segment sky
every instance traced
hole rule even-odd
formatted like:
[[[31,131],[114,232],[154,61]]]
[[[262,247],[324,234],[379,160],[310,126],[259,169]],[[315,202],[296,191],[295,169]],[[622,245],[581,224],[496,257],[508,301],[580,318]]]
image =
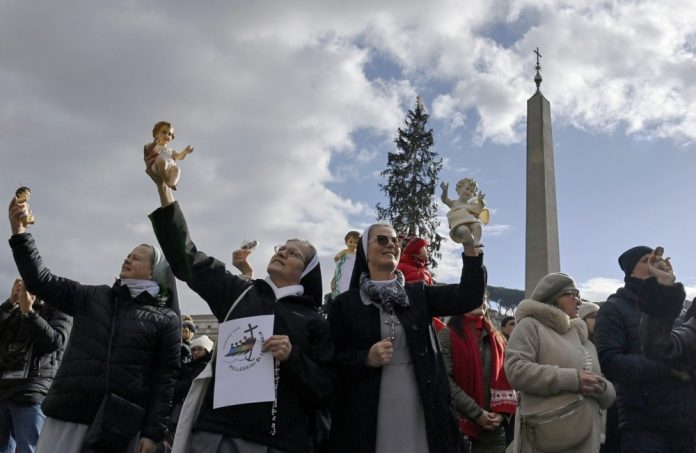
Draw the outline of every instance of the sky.
[[[375,203],[387,201],[378,186],[397,130],[420,94],[429,114],[437,151],[444,161],[441,180],[452,184],[464,177],[476,177],[492,211],[492,220],[483,233],[490,285],[524,289],[526,102],[534,93],[534,48],[540,48],[543,81],[540,90],[551,103],[555,157],[561,270],[575,277],[586,299],[601,301],[623,284],[616,258],[634,245],[663,245],[690,297],[696,296],[696,215],[691,205],[695,187],[696,149],[696,2],[668,0],[647,1],[519,0],[497,1],[316,1],[104,2],[0,0],[0,190],[9,200],[20,184],[32,188],[31,204],[37,223],[30,228],[46,264],[54,273],[87,284],[112,284],[127,253],[140,242],[156,242],[147,215],[160,205],[154,186],[145,174],[141,147],[152,140],[151,129],[158,120],[172,121],[177,137],[170,145],[178,151],[190,143],[196,150],[179,165],[183,174],[176,193],[197,248],[230,264],[232,251],[248,238],[260,241],[250,260],[258,277],[263,277],[274,245],[291,237],[309,238],[319,249],[326,291],[345,232],[375,223]],[[461,247],[448,241],[436,276],[440,282],[457,282]],[[9,248],[0,257],[0,279],[7,295],[17,273]],[[181,302],[186,313],[209,313],[206,304],[180,282]],[[446,209],[440,205],[441,234],[446,235]]]

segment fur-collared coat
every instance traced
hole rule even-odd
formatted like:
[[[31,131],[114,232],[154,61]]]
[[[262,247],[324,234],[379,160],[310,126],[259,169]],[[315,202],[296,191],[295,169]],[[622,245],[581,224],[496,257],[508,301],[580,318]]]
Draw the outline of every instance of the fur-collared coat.
[[[578,371],[591,364],[591,370],[597,374],[601,374],[600,366],[595,347],[588,339],[587,328],[581,319],[570,319],[567,314],[555,306],[526,298],[519,305],[516,312],[516,326],[508,342],[505,357],[505,368],[508,379],[513,388],[518,391],[521,412],[525,404],[537,404],[561,394],[579,394]],[[591,405],[595,415],[593,429],[585,441],[568,452],[598,452],[600,447],[601,417],[600,408],[606,409],[615,401],[615,391],[611,382],[605,380],[607,390],[598,398],[586,397],[585,402]],[[534,452],[528,432],[521,432],[519,415],[516,419],[514,453]]]

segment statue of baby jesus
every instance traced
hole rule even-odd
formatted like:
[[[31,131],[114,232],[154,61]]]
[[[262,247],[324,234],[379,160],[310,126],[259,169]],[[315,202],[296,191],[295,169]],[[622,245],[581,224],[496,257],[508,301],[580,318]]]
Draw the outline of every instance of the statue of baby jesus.
[[[161,177],[165,184],[170,188],[175,189],[180,177],[180,170],[175,161],[184,159],[188,154],[193,152],[193,148],[189,145],[183,150],[178,152],[169,148],[168,143],[175,138],[174,133],[174,129],[169,122],[163,121],[156,123],[152,131],[155,145],[154,149],[158,152],[158,156],[151,168],[154,173]]]
[[[15,195],[15,200],[18,205],[24,204],[26,205],[28,214],[20,219],[21,223],[26,227],[27,225],[35,223],[35,219],[27,202],[30,198],[31,194],[30,188],[22,186],[16,190]]]
[[[651,273],[655,276],[660,283],[667,286],[671,285],[677,280],[669,257],[664,258],[664,248],[661,246],[657,246],[649,258],[649,262],[654,268]]]
[[[450,236],[454,242],[466,244],[471,244],[475,247],[482,247],[481,239],[482,235],[482,224],[488,224],[490,218],[490,214],[489,210],[485,208],[485,194],[479,192],[477,183],[474,179],[468,178],[464,178],[457,182],[456,189],[459,196],[455,201],[448,198],[448,190],[449,184],[444,182],[440,185],[442,190],[441,201],[451,208],[447,215],[450,231]]]

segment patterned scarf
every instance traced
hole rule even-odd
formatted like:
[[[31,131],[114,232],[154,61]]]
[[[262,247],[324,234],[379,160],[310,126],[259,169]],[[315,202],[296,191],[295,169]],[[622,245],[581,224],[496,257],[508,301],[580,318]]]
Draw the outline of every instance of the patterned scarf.
[[[387,313],[394,314],[394,306],[402,307],[409,307],[409,302],[404,287],[404,277],[401,271],[395,270],[396,279],[385,285],[379,285],[370,280],[366,272],[362,273],[360,279],[360,290],[365,293],[369,299],[377,304],[380,304]]]

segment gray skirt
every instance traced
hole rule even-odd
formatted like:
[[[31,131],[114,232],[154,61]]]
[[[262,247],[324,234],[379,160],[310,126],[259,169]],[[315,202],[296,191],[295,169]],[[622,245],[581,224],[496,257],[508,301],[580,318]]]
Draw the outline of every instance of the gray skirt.
[[[58,452],[65,453],[80,453],[82,449],[85,436],[90,425],[67,422],[49,417],[47,417],[43,426],[36,448],[36,453],[54,453]],[[138,436],[136,436],[131,442],[127,451],[132,452],[136,452],[137,442]]]

